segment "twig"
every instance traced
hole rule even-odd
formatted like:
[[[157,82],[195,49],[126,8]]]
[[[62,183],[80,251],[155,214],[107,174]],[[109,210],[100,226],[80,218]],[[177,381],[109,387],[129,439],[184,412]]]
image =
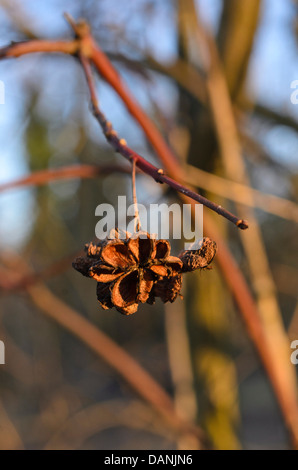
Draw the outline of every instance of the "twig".
[[[131,162],[135,161],[135,163],[142,171],[150,176],[156,181],[161,183],[165,183],[172,188],[190,198],[204,205],[233,223],[242,230],[248,228],[247,222],[239,218],[225,209],[221,206],[216,204],[204,197],[187,188],[173,179],[164,174],[164,170],[156,167],[147,161],[128,146],[125,140],[118,137],[117,132],[113,129],[112,125],[105,117],[98,107],[98,101],[94,82],[91,67],[87,58],[83,55],[79,53],[79,57],[86,76],[88,86],[92,105],[92,112],[99,123],[107,140],[118,153]]]
[[[1,0],[1,6],[4,10],[9,16],[9,18],[12,23],[14,29],[19,31],[29,39],[37,39],[36,35],[33,31],[27,24],[34,23],[34,21],[31,15],[29,16],[23,7],[20,1],[6,0]]]
[[[10,45],[0,49],[0,59],[4,58],[19,57],[25,54],[33,53],[38,52],[49,53],[51,52],[55,53],[74,54],[78,51],[80,44],[78,40],[67,41],[61,40],[62,41],[39,40],[33,40],[29,41],[26,41],[14,43]]]

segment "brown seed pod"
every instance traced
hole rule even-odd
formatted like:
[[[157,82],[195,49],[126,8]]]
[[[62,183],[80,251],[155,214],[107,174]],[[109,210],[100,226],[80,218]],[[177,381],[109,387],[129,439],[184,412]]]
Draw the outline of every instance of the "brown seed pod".
[[[181,290],[182,284],[182,273],[199,268],[202,269],[207,267],[215,256],[217,244],[208,238],[204,238],[201,242],[198,250],[183,251],[178,258],[170,255],[171,246],[167,240],[155,239],[146,232],[139,232],[132,235],[126,232],[120,235],[119,229],[114,229],[108,237],[96,244],[92,243],[86,244],[85,248],[86,256],[77,258],[73,261],[73,267],[82,274],[97,281],[97,297],[102,309],[109,309],[114,307],[123,314],[128,315],[136,312],[140,303],[145,303],[153,304],[157,296],[164,302],[174,302]]]
[[[193,271],[197,269],[204,269],[208,268],[210,264],[216,255],[217,247],[216,243],[209,238],[207,236],[201,240],[198,249],[192,250],[188,250],[182,251],[179,255],[179,257],[183,263],[183,267],[182,272],[189,272]]]
[[[107,309],[114,307],[122,313],[128,315],[134,313],[138,308],[139,303],[153,303],[156,296],[160,296],[158,289],[155,294],[153,288],[161,279],[170,280],[181,272],[183,266],[182,262],[178,257],[170,256],[170,243],[166,240],[157,240],[145,232],[139,232],[131,236],[128,232],[123,240],[119,238],[119,233],[116,229],[113,234],[98,244],[90,243],[85,246],[86,256],[77,258],[73,263],[73,267],[84,275],[92,278],[98,282],[97,289],[97,297],[102,308]],[[173,295],[167,294],[161,294],[163,301],[173,301]]]

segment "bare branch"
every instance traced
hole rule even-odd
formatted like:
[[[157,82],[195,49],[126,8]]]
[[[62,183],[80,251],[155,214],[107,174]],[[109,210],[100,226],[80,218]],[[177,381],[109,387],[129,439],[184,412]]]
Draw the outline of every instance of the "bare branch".
[[[164,174],[164,170],[156,167],[147,161],[129,147],[127,145],[125,140],[118,137],[117,133],[113,128],[111,124],[100,110],[98,106],[98,101],[95,87],[89,62],[81,53],[80,58],[86,76],[92,104],[92,110],[95,117],[99,123],[107,140],[117,152],[118,152],[129,161],[134,161],[137,167],[150,176],[156,181],[161,183],[165,183],[175,190],[196,201],[204,205],[233,223],[242,230],[248,228],[247,222],[239,218],[225,209],[221,206],[216,204],[191,190]]]

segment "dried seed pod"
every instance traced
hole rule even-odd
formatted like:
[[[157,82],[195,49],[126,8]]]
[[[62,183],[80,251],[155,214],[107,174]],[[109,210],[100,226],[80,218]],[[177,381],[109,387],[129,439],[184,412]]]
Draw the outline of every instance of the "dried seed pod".
[[[131,235],[125,232],[125,236],[120,237],[120,233],[116,228],[106,239],[97,244],[91,243],[85,246],[86,256],[77,258],[73,263],[73,267],[84,275],[92,278],[98,282],[97,289],[97,297],[102,308],[107,309],[114,307],[123,314],[129,315],[137,310],[139,303],[154,302],[155,297],[160,295],[163,301],[173,301],[176,297],[181,283],[173,283],[172,291],[170,295],[171,279],[177,277],[181,271],[183,266],[182,262],[178,257],[170,256],[170,243],[165,240],[157,240],[153,238],[146,232],[141,232]],[[152,287],[163,279],[167,280],[165,286],[161,285],[155,294]]]
[[[217,247],[216,243],[209,238],[206,237],[201,240],[197,249],[193,249],[182,251],[178,256],[183,263],[183,267],[182,272],[189,272],[193,271],[197,269],[206,269],[212,261],[216,255]]]
[[[204,238],[201,242],[198,249],[184,251],[177,257],[170,255],[171,246],[167,240],[160,240],[156,239],[146,232],[139,232],[132,235],[114,228],[107,238],[96,244],[91,242],[85,246],[86,256],[75,259],[72,266],[82,274],[97,281],[97,297],[102,309],[109,309],[114,307],[123,314],[128,315],[136,312],[140,303],[145,303],[153,304],[157,296],[164,302],[174,302],[182,288],[182,272],[192,271],[198,268],[202,269],[207,267],[215,256],[217,244],[208,238]]]

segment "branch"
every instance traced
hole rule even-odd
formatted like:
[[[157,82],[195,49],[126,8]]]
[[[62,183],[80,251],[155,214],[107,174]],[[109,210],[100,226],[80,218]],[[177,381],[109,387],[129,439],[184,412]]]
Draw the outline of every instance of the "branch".
[[[5,58],[19,57],[26,54],[38,52],[52,52],[68,54],[75,54],[78,50],[80,42],[76,40],[68,41],[60,40],[62,41],[38,40],[32,40],[30,41],[26,41],[14,43],[10,45],[0,49],[0,59]]]
[[[78,165],[74,165],[64,166],[59,168],[42,170],[32,173],[28,176],[17,179],[6,183],[0,184],[0,193],[4,191],[20,187],[29,186],[40,186],[52,181],[77,178],[95,178],[99,176],[106,175],[116,172],[131,173],[130,169],[118,164],[102,165],[95,165],[82,164]]]
[[[79,56],[85,73],[90,94],[93,114],[99,123],[107,140],[116,151],[129,161],[134,161],[137,167],[156,181],[161,183],[165,183],[173,189],[198,202],[204,205],[233,223],[238,227],[242,229],[248,228],[247,222],[239,218],[225,209],[221,206],[216,204],[204,197],[187,188],[173,179],[164,174],[164,170],[156,167],[150,163],[130,148],[127,145],[125,140],[118,137],[116,131],[112,128],[112,124],[108,121],[98,107],[98,101],[95,86],[89,61],[82,53]]]

